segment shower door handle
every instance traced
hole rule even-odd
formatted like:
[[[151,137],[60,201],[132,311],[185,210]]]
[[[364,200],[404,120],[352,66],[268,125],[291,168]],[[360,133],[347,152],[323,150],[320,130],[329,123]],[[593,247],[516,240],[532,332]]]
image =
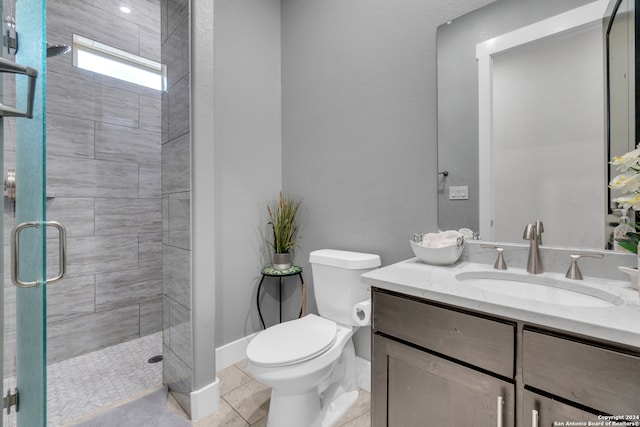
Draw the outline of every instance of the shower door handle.
[[[0,103],[0,117],[22,117],[31,119],[33,116],[33,111],[36,83],[38,73],[37,69],[27,66],[21,65],[4,58],[0,57],[0,72],[27,75],[28,77],[28,89],[26,111],[21,111],[15,108]]]
[[[48,227],[53,227],[57,229],[59,234],[59,268],[58,275],[49,279],[45,279],[47,284],[51,284],[56,282],[60,280],[64,277],[66,273],[67,263],[67,249],[66,228],[60,223],[56,221],[45,221],[44,224]]]
[[[59,233],[59,272],[57,276],[46,280],[47,284],[55,283],[63,278],[66,273],[67,260],[66,235],[66,228],[58,222],[54,221],[30,221],[19,224],[12,230],[11,245],[11,278],[13,282],[17,287],[26,288],[35,287],[42,283],[40,280],[32,281],[24,281],[20,279],[20,271],[19,267],[20,253],[20,244],[19,237],[21,232],[27,228],[38,228],[43,225],[46,227],[53,227],[57,229]]]

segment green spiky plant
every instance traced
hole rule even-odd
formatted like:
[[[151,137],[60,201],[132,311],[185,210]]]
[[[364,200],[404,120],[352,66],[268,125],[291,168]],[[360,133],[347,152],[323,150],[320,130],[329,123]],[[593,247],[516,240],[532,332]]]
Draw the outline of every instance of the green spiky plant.
[[[269,242],[275,253],[283,254],[287,253],[297,245],[298,235],[298,228],[295,220],[301,204],[301,199],[290,196],[285,196],[281,191],[279,199],[267,205],[269,217],[268,225],[272,225],[273,236],[273,240]]]
[[[625,234],[625,238],[619,238],[615,239],[621,247],[628,251],[633,253],[637,253],[638,247],[638,243],[640,240],[640,225],[637,223],[633,224],[636,229],[636,232],[628,232]]]

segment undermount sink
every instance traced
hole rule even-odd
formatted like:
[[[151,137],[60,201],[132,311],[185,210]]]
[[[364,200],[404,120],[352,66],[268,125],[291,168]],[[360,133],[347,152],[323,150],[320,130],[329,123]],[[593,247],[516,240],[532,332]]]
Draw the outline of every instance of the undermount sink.
[[[488,292],[558,305],[582,307],[607,307],[623,305],[623,301],[618,295],[579,283],[567,280],[560,280],[544,276],[493,271],[461,272],[454,277],[459,281],[464,282],[475,288]]]

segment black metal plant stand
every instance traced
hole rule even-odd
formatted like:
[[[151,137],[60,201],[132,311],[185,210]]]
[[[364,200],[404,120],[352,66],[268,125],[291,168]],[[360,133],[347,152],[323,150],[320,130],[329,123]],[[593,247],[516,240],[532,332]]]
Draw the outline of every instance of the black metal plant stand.
[[[262,277],[258,287],[256,299],[259,316],[263,329],[266,329],[265,323],[261,312],[260,303],[260,293],[262,285],[266,277],[277,277],[278,279],[279,315],[279,321],[282,322],[282,279],[285,277],[298,276],[300,280],[300,284],[302,288],[302,302],[299,317],[299,319],[306,310],[306,306],[305,302],[306,298],[306,287],[302,275],[302,268],[298,266],[292,265],[289,269],[283,270],[277,270],[272,267],[266,267],[261,270]]]

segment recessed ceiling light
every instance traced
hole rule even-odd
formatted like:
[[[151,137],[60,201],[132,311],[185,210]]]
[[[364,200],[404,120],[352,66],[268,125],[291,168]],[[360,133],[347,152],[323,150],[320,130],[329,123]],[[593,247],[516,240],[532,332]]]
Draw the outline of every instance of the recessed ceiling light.
[[[121,6],[120,9],[120,11],[127,14],[131,13],[131,9],[129,7],[125,6]]]

